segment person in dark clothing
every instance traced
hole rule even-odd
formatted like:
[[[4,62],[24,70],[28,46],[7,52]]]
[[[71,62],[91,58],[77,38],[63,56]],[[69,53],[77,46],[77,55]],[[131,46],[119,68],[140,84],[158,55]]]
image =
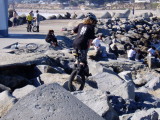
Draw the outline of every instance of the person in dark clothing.
[[[137,49],[136,51],[135,60],[141,62],[143,62],[142,57],[143,59],[143,57],[142,53],[140,49]]]
[[[39,32],[39,30],[40,18],[39,11],[37,9],[36,13],[36,17],[35,18],[36,22],[37,32]]]
[[[46,41],[47,42],[51,44],[51,46],[55,46],[53,47],[58,46],[57,39],[54,34],[54,30],[49,30],[49,31],[45,39]]]
[[[87,62],[87,53],[90,46],[92,42],[95,37],[95,29],[94,29],[97,22],[97,20],[96,16],[92,13],[88,13],[86,16],[86,18],[85,18],[83,23],[81,23],[73,29],[73,32],[77,34],[77,35],[74,41],[73,42],[73,46],[76,51],[79,51],[81,56],[80,55],[80,60],[81,70],[84,70],[84,68],[88,67]],[[76,61],[75,64],[76,67],[78,61]]]
[[[111,50],[111,53],[114,53],[116,57],[116,60],[118,58],[119,54],[118,53],[118,49],[116,44],[114,43],[113,42],[110,46]]]

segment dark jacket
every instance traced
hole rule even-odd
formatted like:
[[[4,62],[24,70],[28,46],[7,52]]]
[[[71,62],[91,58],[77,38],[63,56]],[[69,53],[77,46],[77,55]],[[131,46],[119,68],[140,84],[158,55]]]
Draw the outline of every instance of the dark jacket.
[[[57,37],[56,39],[55,35],[51,34],[48,34],[45,39],[46,41],[46,42],[50,43],[55,42],[57,42]]]

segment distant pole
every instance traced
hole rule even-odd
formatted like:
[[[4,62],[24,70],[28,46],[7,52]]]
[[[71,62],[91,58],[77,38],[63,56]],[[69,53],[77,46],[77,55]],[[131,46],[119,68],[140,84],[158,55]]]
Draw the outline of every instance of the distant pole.
[[[0,0],[0,9],[1,13],[0,26],[0,36],[7,37],[8,35],[8,0]]]

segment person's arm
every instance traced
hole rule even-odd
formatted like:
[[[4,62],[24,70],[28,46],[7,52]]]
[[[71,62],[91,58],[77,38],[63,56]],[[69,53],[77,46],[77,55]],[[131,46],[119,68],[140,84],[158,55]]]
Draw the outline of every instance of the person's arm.
[[[89,49],[91,45],[93,40],[91,39],[89,40],[88,49]]]
[[[74,28],[72,31],[74,34],[77,34],[80,26],[82,23],[79,24],[75,27]]]

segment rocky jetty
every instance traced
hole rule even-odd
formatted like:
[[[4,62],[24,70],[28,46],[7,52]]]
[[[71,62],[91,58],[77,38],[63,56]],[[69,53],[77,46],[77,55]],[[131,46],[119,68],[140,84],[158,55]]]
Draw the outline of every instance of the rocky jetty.
[[[159,51],[159,33],[160,29],[159,18],[147,16],[150,19],[142,18],[128,19],[114,18],[110,18],[106,20],[106,16],[111,17],[109,13],[105,13],[103,17],[98,22],[96,28],[96,34],[102,33],[104,37],[101,45],[106,47],[105,52],[108,56],[101,56],[97,58],[95,55],[95,51],[91,48],[89,51],[88,56],[89,69],[92,74],[87,80],[83,91],[68,92],[68,88],[67,83],[75,61],[74,57],[72,54],[72,42],[75,37],[66,30],[82,21],[76,17],[77,21],[68,22],[68,28],[63,32],[65,36],[57,36],[59,47],[52,47],[48,44],[43,44],[37,43],[38,47],[35,51],[27,51],[24,43],[23,45],[19,44],[19,49],[13,49],[14,44],[6,48],[11,51],[1,55],[0,60],[0,109],[0,120],[9,120],[13,119],[20,120],[26,120],[30,119],[37,120],[43,119],[50,120],[56,119],[59,120],[63,119],[68,120],[74,119],[81,120],[139,120],[145,119],[150,120],[156,120],[160,119],[160,88],[160,76],[159,61],[149,69],[146,61],[147,51],[151,46],[155,46]],[[127,49],[133,45],[136,49],[140,49],[143,53],[143,62],[128,60],[127,57]],[[114,52],[110,50],[110,44],[116,43],[118,50],[118,56],[116,56]],[[123,15],[128,17],[131,11],[127,10]],[[67,17],[73,17],[69,13],[65,13]],[[79,15],[81,20],[84,15]],[[45,25],[45,20],[43,24]]]

